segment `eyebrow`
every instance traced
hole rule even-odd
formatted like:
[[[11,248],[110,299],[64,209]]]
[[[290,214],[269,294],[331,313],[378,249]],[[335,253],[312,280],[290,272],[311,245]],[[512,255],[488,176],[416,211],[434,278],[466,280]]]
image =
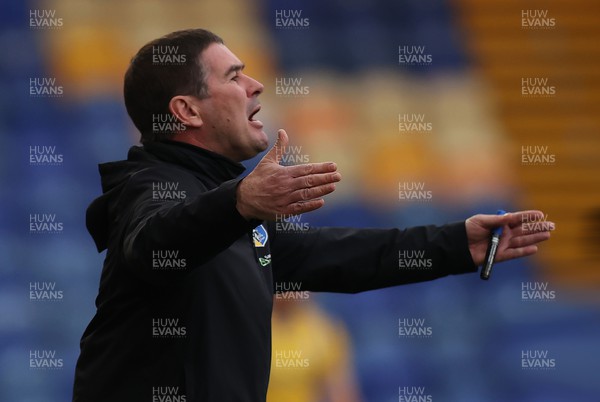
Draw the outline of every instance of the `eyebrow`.
[[[225,77],[229,76],[232,72],[235,72],[243,70],[245,68],[245,64],[235,64],[229,67],[224,75]]]

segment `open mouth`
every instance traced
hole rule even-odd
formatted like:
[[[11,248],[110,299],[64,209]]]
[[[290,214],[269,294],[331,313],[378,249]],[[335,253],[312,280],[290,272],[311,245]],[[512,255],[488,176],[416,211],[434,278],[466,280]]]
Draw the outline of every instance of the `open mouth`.
[[[252,112],[248,118],[249,121],[257,121],[254,118],[255,115],[260,111],[261,107],[259,104]]]
[[[261,129],[263,128],[263,123],[259,120],[257,120],[254,118],[257,113],[261,110],[261,106],[259,104],[252,112],[249,116],[248,119],[251,125],[256,128]]]

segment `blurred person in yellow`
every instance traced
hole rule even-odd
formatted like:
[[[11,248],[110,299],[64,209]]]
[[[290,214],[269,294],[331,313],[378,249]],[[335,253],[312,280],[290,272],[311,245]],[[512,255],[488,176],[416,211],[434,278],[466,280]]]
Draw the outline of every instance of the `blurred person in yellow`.
[[[335,322],[307,298],[303,301],[278,297],[301,292],[288,292],[284,294],[276,293],[272,321],[272,356],[270,381],[267,396],[267,402],[359,402],[361,399],[353,369],[351,354],[351,347],[346,330],[341,324]]]

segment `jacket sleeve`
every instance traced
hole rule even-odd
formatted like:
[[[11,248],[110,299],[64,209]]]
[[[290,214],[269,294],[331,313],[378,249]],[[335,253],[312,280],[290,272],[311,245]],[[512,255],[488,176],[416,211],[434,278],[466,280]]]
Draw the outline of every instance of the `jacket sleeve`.
[[[121,205],[127,205],[128,209],[121,212],[121,228],[123,232],[117,237],[123,240],[123,254],[127,266],[142,272],[152,271],[155,266],[157,253],[170,254],[172,258],[185,261],[186,268],[196,267],[212,258],[260,223],[259,221],[247,221],[238,212],[236,206],[236,191],[239,180],[228,181],[211,190],[200,188],[197,180],[179,176],[177,183],[178,191],[186,191],[184,200],[170,200],[156,199],[152,183],[172,181],[173,176],[163,171],[139,172],[130,182],[122,195],[124,199]],[[153,274],[154,278],[162,276]]]
[[[353,293],[403,284],[432,280],[446,275],[473,272],[477,269],[472,260],[467,242],[465,223],[461,222],[440,226],[424,226],[405,229],[370,229],[326,228],[312,229],[306,232],[286,233],[278,233],[271,228],[272,237],[271,248],[275,287],[282,283],[294,283],[297,288],[302,290]]]

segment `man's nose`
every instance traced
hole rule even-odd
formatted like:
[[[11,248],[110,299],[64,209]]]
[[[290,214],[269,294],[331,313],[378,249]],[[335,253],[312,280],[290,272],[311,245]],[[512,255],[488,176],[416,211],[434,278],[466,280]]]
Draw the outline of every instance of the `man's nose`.
[[[260,94],[264,91],[264,85],[258,81],[250,77],[248,77],[249,81],[249,83],[247,91],[248,97],[261,95]]]

